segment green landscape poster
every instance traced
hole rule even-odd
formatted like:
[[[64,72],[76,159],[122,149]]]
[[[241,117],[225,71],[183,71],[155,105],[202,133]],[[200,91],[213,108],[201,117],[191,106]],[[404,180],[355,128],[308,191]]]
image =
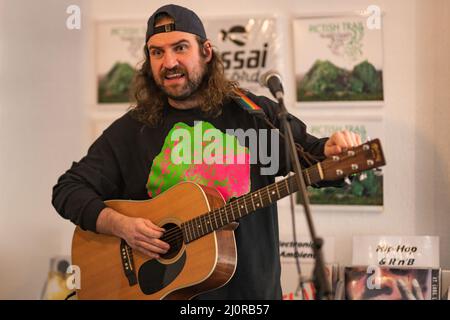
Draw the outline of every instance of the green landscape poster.
[[[381,169],[376,169],[362,172],[353,176],[339,188],[332,187],[324,188],[318,188],[308,187],[308,193],[311,204],[320,205],[375,206],[383,206],[383,177]],[[369,140],[375,138],[382,138],[380,122],[376,119],[363,120],[320,120],[322,121],[307,120],[309,124],[308,129],[308,133],[318,137],[324,137],[329,136],[334,132],[344,130],[352,131],[359,134],[363,141]],[[300,203],[298,197],[296,203]]]
[[[381,29],[368,29],[365,18],[361,16],[343,16],[328,18],[299,18],[294,20],[294,36],[296,84],[296,96],[298,102],[335,101],[384,101],[383,82],[383,69],[382,38]]]
[[[143,50],[145,39],[146,26],[145,21],[133,20],[108,20],[104,21],[98,21],[96,27],[96,39],[97,47],[96,58],[97,104],[129,104],[130,100],[130,88],[135,70],[143,60],[144,56]]]

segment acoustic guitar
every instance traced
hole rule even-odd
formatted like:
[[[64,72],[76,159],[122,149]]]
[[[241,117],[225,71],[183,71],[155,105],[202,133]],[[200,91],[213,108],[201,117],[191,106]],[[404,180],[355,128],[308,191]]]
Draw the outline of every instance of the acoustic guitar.
[[[80,268],[80,287],[77,291],[77,299],[191,299],[197,295],[223,286],[231,279],[235,271],[237,260],[235,239],[233,230],[237,221],[244,216],[269,205],[297,191],[294,174],[258,190],[242,196],[227,203],[216,189],[191,182],[181,182],[153,199],[141,201],[117,200],[105,201],[107,206],[127,216],[146,218],[166,230],[161,239],[170,244],[170,250],[158,259],[151,259],[140,253],[132,250],[123,239],[82,230],[79,226],[74,231],[72,246],[72,263]],[[303,170],[306,185],[312,185],[321,181],[340,180],[352,174],[386,165],[380,142],[376,139],[332,157]]]

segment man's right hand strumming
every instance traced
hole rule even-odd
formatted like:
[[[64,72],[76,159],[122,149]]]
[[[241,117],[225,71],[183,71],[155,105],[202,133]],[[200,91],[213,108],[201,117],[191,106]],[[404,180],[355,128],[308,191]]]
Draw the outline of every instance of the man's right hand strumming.
[[[170,245],[158,238],[161,238],[165,230],[156,225],[147,219],[130,217],[123,215],[116,211],[110,208],[104,208],[100,213],[96,224],[97,232],[116,236],[125,240],[130,247],[151,258],[159,258],[160,254],[164,254],[170,249]]]

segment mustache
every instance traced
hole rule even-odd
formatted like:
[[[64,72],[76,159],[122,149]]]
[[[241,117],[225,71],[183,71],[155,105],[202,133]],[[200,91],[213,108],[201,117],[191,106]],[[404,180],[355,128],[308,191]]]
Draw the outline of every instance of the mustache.
[[[180,74],[187,75],[186,69],[180,66],[175,66],[174,68],[168,69],[164,69],[160,72],[160,76],[163,78],[167,76],[169,76],[175,74]]]

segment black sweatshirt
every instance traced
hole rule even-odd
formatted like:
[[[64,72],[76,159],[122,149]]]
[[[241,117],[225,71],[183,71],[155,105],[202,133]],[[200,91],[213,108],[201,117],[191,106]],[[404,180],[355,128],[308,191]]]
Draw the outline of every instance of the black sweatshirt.
[[[284,139],[279,139],[279,171],[273,175],[261,175],[261,163],[229,165],[220,164],[175,165],[168,154],[173,151],[178,142],[172,141],[177,129],[191,133],[195,132],[194,126],[200,125],[204,133],[211,129],[219,129],[225,142],[227,129],[257,129],[269,129],[266,124],[239,107],[233,100],[223,104],[222,114],[218,117],[206,117],[197,109],[179,110],[166,105],[162,124],[154,128],[137,121],[129,112],[113,123],[90,147],[86,156],[78,162],[74,162],[71,168],[60,177],[53,189],[52,203],[59,214],[84,229],[96,232],[96,223],[99,213],[106,207],[103,201],[113,199],[124,199],[141,200],[148,199],[166,190],[173,184],[186,180],[216,187],[226,200],[257,190],[274,182],[276,176],[286,175],[284,149]],[[238,259],[236,271],[232,279],[222,288],[200,295],[198,299],[281,299],[278,221],[277,208],[275,204],[239,219],[239,226],[235,231]],[[305,150],[322,158],[326,139],[318,139],[306,133],[306,125],[294,117],[292,124],[295,141],[303,146]],[[279,122],[276,117],[277,104],[264,97],[249,94],[253,101],[263,108],[269,119],[279,128]],[[247,158],[254,151],[250,149],[247,138],[239,151]],[[182,156],[187,153],[177,152]]]

